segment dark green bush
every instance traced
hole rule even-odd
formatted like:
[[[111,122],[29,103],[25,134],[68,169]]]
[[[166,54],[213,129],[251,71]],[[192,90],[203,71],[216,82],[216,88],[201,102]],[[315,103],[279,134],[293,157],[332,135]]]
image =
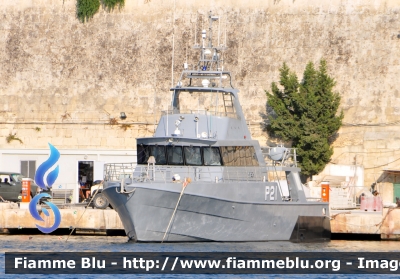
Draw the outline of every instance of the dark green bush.
[[[125,0],[77,0],[77,16],[80,21],[84,23],[94,16],[94,14],[98,12],[100,6],[100,2],[101,2],[104,9],[108,11],[114,10],[113,9],[117,6],[121,9],[124,5]]]
[[[119,7],[117,8],[122,8],[124,5],[124,0],[101,0],[104,8],[109,11],[114,9],[117,5]]]
[[[94,16],[95,12],[96,14],[99,9],[100,5],[100,0],[77,0],[77,16],[80,21],[84,23]]]

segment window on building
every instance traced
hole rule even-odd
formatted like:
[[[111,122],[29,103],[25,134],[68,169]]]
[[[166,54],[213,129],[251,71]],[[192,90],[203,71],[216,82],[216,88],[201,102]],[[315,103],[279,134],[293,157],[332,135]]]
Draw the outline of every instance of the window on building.
[[[34,179],[36,170],[36,161],[21,161],[21,173],[24,177]]]

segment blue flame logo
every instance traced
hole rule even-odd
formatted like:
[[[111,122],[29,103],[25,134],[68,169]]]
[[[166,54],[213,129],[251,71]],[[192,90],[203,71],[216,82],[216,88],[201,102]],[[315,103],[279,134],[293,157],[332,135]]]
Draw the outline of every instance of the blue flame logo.
[[[59,170],[59,165],[47,174],[46,183],[44,182],[46,174],[58,161],[60,157],[60,153],[54,146],[49,143],[50,155],[48,159],[39,166],[36,172],[35,177],[35,181],[38,186],[44,190],[50,189],[58,176]],[[51,233],[59,227],[61,220],[61,215],[59,210],[57,206],[50,202],[44,201],[53,211],[54,215],[54,224],[50,227],[43,227],[36,224],[37,228],[44,233]],[[43,194],[36,195],[31,201],[29,205],[29,210],[31,214],[36,220],[40,221],[44,221],[42,217],[39,214],[36,207],[39,203],[41,198],[52,198],[49,194],[45,193],[41,193]],[[42,208],[42,212],[47,216],[51,216],[46,208]]]
[[[35,181],[38,186],[45,190],[48,188],[46,187],[51,187],[57,178],[58,176],[59,170],[59,166],[58,166],[47,175],[47,186],[44,181],[44,180],[46,172],[58,161],[60,157],[60,153],[59,152],[54,146],[49,143],[50,153],[50,155],[48,159],[39,166],[36,172],[35,177]]]
[[[44,233],[50,233],[57,229],[60,224],[61,220],[61,215],[59,210],[57,206],[50,202],[44,201],[53,211],[54,215],[54,222],[53,226],[49,227],[50,228],[40,226],[36,224],[37,228]],[[39,214],[36,207],[42,197],[46,197],[51,198],[50,194],[45,193],[41,193],[43,194],[36,195],[32,200],[29,205],[29,210],[31,214],[36,220],[40,221],[44,221],[42,217]],[[47,216],[51,216],[50,215],[46,208],[42,208],[42,212]]]

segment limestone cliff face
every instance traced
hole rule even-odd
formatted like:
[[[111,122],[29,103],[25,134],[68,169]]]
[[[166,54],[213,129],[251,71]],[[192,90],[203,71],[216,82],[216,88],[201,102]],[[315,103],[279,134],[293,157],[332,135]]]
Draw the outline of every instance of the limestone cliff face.
[[[260,127],[261,115],[265,110],[266,97],[264,91],[269,90],[271,82],[279,79],[279,68],[284,61],[301,76],[307,61],[318,62],[322,57],[328,61],[330,73],[337,81],[336,91],[341,92],[345,123],[335,144],[334,162],[351,164],[355,160],[367,167],[366,180],[372,181],[382,167],[397,167],[400,161],[389,163],[400,158],[400,146],[398,131],[400,113],[398,79],[400,68],[400,6],[397,0],[379,1],[353,1],[287,0],[211,1],[175,0],[128,1],[122,10],[109,13],[101,9],[92,20],[85,24],[80,23],[75,16],[76,0],[22,0],[16,1],[0,0],[1,11],[0,18],[0,149],[47,148],[47,141],[62,148],[134,149],[136,136],[151,135],[161,111],[166,110],[170,99],[169,86],[178,79],[184,61],[193,62],[197,57],[192,47],[195,41],[199,42],[200,30],[207,27],[206,17],[209,10],[220,16],[220,44],[226,43],[229,48],[224,55],[226,68],[234,73],[234,85],[241,90],[241,102],[254,136],[264,145],[268,140]],[[6,139],[10,134],[23,140],[7,143]],[[122,110],[129,116],[124,122],[117,118]],[[218,32],[214,32],[214,42],[218,42]],[[112,121],[115,116],[118,124]]]

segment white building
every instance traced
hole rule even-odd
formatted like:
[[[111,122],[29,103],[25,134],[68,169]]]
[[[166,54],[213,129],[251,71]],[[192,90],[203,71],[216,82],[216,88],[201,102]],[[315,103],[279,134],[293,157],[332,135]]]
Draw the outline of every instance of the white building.
[[[80,180],[84,183],[90,185],[97,180],[103,180],[104,174],[104,163],[136,162],[136,151],[118,150],[82,150],[60,149],[55,146],[61,154],[59,160],[50,170],[54,169],[58,164],[59,168],[59,174],[53,186],[56,189],[74,189],[73,202],[79,202],[79,194]],[[35,173],[38,167],[49,158],[50,153],[50,149],[4,149],[0,151],[0,171],[21,173],[25,176],[34,179]]]

